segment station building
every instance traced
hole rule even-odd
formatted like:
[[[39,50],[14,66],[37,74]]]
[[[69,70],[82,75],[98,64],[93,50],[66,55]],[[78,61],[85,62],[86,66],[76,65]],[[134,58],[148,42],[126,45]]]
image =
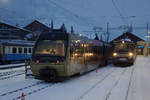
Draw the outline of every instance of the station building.
[[[136,49],[137,55],[145,56],[149,55],[150,57],[150,42],[147,42],[142,39],[134,34],[129,32],[125,32],[127,33],[124,33],[116,38],[109,43],[113,43],[112,44],[116,41],[117,41],[128,38],[129,39],[135,43],[136,45]]]
[[[150,57],[150,42],[140,41],[138,41],[136,45],[136,47],[137,55],[141,55],[148,56],[149,55]]]

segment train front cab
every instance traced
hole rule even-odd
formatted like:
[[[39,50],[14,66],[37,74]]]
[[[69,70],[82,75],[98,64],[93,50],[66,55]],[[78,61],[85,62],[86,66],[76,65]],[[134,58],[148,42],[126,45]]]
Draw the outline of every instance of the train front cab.
[[[35,78],[37,78],[45,80],[50,80],[55,79],[55,78],[60,76],[62,77],[66,77],[67,75],[67,71],[66,67],[68,62],[67,61],[68,57],[67,51],[68,53],[68,34],[60,33],[43,33],[39,38],[36,43],[34,48],[30,65],[31,65],[31,69]],[[45,36],[46,34],[46,38]]]
[[[135,54],[133,51],[129,51],[122,53],[115,51],[113,54],[113,61],[114,65],[119,65],[117,64],[121,65],[128,64],[133,65],[135,60],[136,55]]]
[[[128,43],[122,42],[123,43],[117,42],[119,43],[116,43],[114,48],[113,55],[113,64],[116,65],[122,65],[120,66],[124,65],[128,65],[127,64],[133,65],[136,58],[136,50],[134,46],[134,44],[130,43],[126,42]]]

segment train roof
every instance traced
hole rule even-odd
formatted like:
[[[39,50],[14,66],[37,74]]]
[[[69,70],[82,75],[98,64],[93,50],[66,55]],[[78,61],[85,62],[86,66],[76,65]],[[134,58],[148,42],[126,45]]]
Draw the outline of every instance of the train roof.
[[[41,34],[40,35],[38,39],[39,40],[43,40],[48,39],[49,40],[50,39],[55,40],[60,39],[64,39],[64,40],[68,38],[68,33],[64,32],[45,32]]]
[[[87,37],[83,36],[79,34],[71,34],[72,38],[72,39],[79,40],[84,40],[89,43],[92,43],[96,45],[102,45],[100,46],[104,45],[107,46],[111,46],[111,44],[107,42],[100,40],[91,39]]]
[[[110,46],[110,44],[106,42],[99,40],[91,39],[87,37],[80,34],[73,34],[75,33],[71,34],[73,33],[61,32],[45,32],[40,35],[39,40],[44,39],[67,39],[69,35],[71,38],[71,40],[74,40],[74,42],[86,43],[91,44],[102,46],[102,45],[109,46]],[[58,34],[57,35],[57,36],[54,35]],[[53,37],[55,38],[52,38]]]
[[[34,46],[35,42],[35,41],[21,40],[0,40],[0,44],[12,46]]]
[[[112,46],[108,43],[100,40],[91,39],[87,37],[83,36],[79,34],[70,34],[72,39],[78,41],[82,41],[79,43],[85,42],[83,43],[93,44],[99,46],[105,45],[106,46]]]

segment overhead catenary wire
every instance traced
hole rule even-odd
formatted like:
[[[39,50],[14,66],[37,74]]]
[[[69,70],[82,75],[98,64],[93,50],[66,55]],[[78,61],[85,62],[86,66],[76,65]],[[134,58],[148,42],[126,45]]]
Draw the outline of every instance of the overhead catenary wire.
[[[119,14],[123,22],[126,23],[125,19],[123,18],[125,18],[119,9],[114,0],[112,0],[112,3],[115,8]]]
[[[73,12],[60,5],[55,2],[51,0],[48,0],[48,1],[57,7],[62,9],[72,15],[86,24],[91,24],[93,27],[93,23],[90,23],[86,21],[88,20],[84,20],[86,19],[82,17],[77,14],[76,14]]]

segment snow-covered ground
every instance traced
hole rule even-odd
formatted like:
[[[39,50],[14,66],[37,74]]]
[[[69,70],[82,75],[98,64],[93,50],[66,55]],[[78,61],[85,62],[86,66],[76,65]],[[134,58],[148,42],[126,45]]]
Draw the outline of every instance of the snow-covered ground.
[[[12,67],[16,66],[14,67],[21,66],[25,65],[25,63],[19,63],[17,64],[12,64],[4,65],[0,65],[0,69],[10,68],[14,68]]]
[[[25,79],[25,75],[19,73],[23,73],[24,68],[19,68],[4,70],[0,71],[0,100],[21,100],[20,95],[21,97],[22,91],[25,95],[25,100],[150,100],[150,94],[149,96],[150,90],[150,76],[150,65],[149,67],[150,61],[150,57],[138,57],[134,65],[129,67],[116,67],[113,65],[109,65],[105,67],[101,68],[99,68],[97,73],[93,71],[81,76],[72,78],[72,79],[63,82],[57,83],[46,83],[43,81],[37,80],[31,77],[32,78]],[[10,72],[11,71],[15,71],[14,73],[4,76],[2,75],[6,72]],[[8,77],[9,78],[4,78],[4,77]]]

